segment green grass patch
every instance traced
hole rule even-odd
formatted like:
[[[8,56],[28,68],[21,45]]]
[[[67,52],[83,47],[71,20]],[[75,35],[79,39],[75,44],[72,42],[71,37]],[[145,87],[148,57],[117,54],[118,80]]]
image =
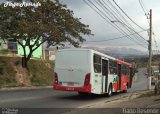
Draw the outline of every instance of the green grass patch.
[[[0,57],[0,88],[5,87],[16,86],[15,73],[15,71],[13,67],[9,61],[10,61],[10,58],[6,57],[7,58],[3,57]]]
[[[47,61],[41,60],[43,61],[35,60],[30,60],[28,65],[30,74],[30,78],[32,85],[37,86],[51,86],[53,83],[54,69],[53,71],[54,67],[54,62],[52,61],[53,62],[49,61]]]
[[[13,76],[11,77],[1,77],[0,75],[0,88],[9,87],[13,87],[17,86],[15,78]]]
[[[10,52],[9,51],[8,49],[2,49],[1,51],[0,49],[0,54],[5,55],[6,55]]]
[[[31,59],[28,64],[29,69],[28,74],[29,79],[30,77],[31,85],[36,86],[51,86],[53,84],[54,68],[54,62],[52,61],[40,60]],[[16,71],[17,69],[22,70],[21,66],[21,58],[17,57],[14,57],[0,56],[0,88],[7,87],[23,86],[17,83],[16,76]],[[23,70],[22,72],[21,71],[17,73],[22,73],[21,76],[26,75],[26,73],[24,74]],[[16,66],[16,70],[15,68]]]
[[[150,92],[143,93],[137,98],[148,97],[154,96],[154,91],[148,91]]]

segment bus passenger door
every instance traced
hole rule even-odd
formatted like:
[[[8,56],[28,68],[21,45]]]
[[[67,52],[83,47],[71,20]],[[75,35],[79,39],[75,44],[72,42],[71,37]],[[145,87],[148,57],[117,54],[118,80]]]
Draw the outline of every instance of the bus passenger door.
[[[118,86],[117,84],[118,88],[117,86],[118,90],[121,90],[121,82],[122,78],[121,80],[122,77],[121,64],[118,64]]]
[[[102,59],[102,93],[106,93],[107,91],[108,77],[108,60],[106,60]]]

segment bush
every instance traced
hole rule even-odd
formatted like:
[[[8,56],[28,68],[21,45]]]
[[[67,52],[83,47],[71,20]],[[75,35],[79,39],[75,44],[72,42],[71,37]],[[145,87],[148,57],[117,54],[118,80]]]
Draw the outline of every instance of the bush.
[[[5,55],[9,53],[9,50],[7,49],[2,49],[1,51],[0,49],[0,54]]]
[[[48,85],[52,85],[53,81],[53,77],[54,73],[53,69],[54,67],[54,62],[46,61],[30,60],[28,65],[30,74],[30,78],[32,85],[39,86]],[[48,66],[49,63],[49,66],[52,66],[50,67],[48,67]]]

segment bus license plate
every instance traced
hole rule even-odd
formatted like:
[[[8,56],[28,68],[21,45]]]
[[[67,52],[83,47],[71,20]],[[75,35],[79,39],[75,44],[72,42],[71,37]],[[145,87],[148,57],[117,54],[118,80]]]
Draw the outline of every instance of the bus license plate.
[[[73,88],[68,87],[69,88],[65,88],[67,89],[65,90],[72,91],[75,89]]]

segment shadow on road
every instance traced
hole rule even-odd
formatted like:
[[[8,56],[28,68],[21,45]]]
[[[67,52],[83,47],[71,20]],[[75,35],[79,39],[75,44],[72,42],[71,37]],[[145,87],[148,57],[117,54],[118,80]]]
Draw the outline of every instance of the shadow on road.
[[[85,100],[84,101],[88,100],[87,101],[99,99],[104,99],[105,97],[108,98],[108,99],[121,94],[121,95],[126,93],[115,93],[110,97],[109,97],[106,95],[98,95],[94,94],[82,95],[76,94],[68,95],[60,96],[56,96],[56,99],[59,99],[64,100],[62,99],[67,100],[81,101]],[[54,97],[55,99],[55,96]]]

